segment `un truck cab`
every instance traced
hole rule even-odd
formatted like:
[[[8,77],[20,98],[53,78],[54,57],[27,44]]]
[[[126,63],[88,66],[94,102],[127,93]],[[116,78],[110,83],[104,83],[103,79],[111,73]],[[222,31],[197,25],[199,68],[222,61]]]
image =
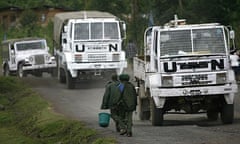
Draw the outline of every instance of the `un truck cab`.
[[[27,76],[27,74],[31,74],[36,76],[41,77],[44,72],[48,73],[53,74],[55,69],[56,69],[56,64],[55,57],[50,54],[49,52],[49,48],[45,39],[41,38],[21,38],[17,39],[14,39],[4,40],[1,45],[2,63],[3,76],[14,75],[16,75],[21,78]]]
[[[233,34],[227,27],[216,23],[204,24],[192,24],[194,25],[185,24],[185,20],[176,19],[163,26],[155,26],[147,28],[144,36],[145,42],[144,55],[140,56],[134,58],[134,76],[136,77],[137,81],[139,96],[139,115],[140,119],[151,119],[153,126],[163,125],[164,118],[164,114],[169,114],[172,112],[191,114],[205,112],[209,120],[217,120],[220,112],[221,119],[224,124],[231,123],[233,122],[234,114],[234,96],[237,91],[237,86],[233,70],[231,69],[229,56],[230,50],[230,39]]]
[[[106,12],[94,11],[80,11],[76,12],[69,12],[59,13],[55,15],[54,20],[54,46],[56,51],[58,70],[58,78],[61,83],[67,83],[67,88],[71,89],[75,88],[75,82],[79,79],[98,77],[115,73],[119,74],[122,73],[123,69],[127,67],[127,62],[125,58],[125,53],[122,49],[122,43],[125,36],[125,23],[115,16],[111,14]]]

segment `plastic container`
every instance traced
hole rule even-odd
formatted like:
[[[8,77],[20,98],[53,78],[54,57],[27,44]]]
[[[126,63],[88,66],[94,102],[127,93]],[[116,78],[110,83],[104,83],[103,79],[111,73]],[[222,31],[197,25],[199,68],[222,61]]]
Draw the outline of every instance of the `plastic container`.
[[[101,112],[103,113],[99,113],[99,126],[104,127],[108,127],[109,126],[110,118],[110,114],[109,113]]]

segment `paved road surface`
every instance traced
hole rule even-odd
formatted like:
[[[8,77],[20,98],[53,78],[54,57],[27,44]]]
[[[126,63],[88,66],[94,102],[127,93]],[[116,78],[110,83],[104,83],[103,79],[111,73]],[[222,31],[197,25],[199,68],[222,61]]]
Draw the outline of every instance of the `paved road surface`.
[[[120,136],[115,130],[113,121],[112,120],[109,128],[102,128],[98,126],[98,113],[103,111],[99,110],[104,90],[105,83],[101,81],[81,81],[75,90],[70,90],[66,89],[65,85],[61,84],[55,79],[47,75],[43,78],[29,77],[23,79],[28,83],[47,100],[52,103],[55,110],[60,113],[68,117],[85,122],[90,127],[98,130],[103,134],[114,137],[118,140],[120,144],[240,144],[240,100],[239,96],[236,97],[235,106],[235,115],[234,124],[228,125],[222,125],[220,121],[214,122],[210,122],[206,120],[206,114],[188,115],[165,115],[165,125],[161,127],[152,127],[150,121],[141,121],[137,119],[136,112],[134,115],[133,137]]]

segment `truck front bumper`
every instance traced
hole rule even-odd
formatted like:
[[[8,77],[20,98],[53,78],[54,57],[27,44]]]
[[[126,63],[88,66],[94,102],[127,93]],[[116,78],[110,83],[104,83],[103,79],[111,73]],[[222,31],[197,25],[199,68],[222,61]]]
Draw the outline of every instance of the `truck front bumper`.
[[[191,87],[173,88],[151,88],[151,93],[153,96],[164,97],[189,96],[200,96],[215,95],[226,94],[235,93],[238,91],[238,87],[237,84],[227,84],[225,85],[207,86],[195,87]]]
[[[127,66],[127,62],[125,61],[121,61],[119,62],[110,62],[102,63],[104,62],[96,63],[68,63],[68,69],[77,70],[89,70],[93,69],[91,70],[100,69],[117,69],[126,68]]]
[[[34,70],[38,70],[51,69],[56,68],[57,64],[56,66],[56,63],[51,63],[53,64],[47,64],[35,65],[23,66],[23,70],[26,71]]]
[[[234,96],[236,92],[237,94],[238,88],[237,84],[225,84],[227,85],[217,86],[212,86],[194,87],[176,88],[151,88],[151,97],[153,97],[156,107],[161,108],[163,107],[165,102],[166,98],[177,97],[186,97],[203,96],[207,97],[219,95],[224,95],[224,97],[227,103],[229,104],[233,104],[234,102]]]
[[[76,78],[78,75],[76,74],[80,71],[84,71],[86,70],[88,71],[105,70],[116,70],[117,74],[121,74],[123,71],[123,69],[127,67],[127,62],[125,61],[121,61],[117,62],[107,62],[103,63],[105,62],[93,63],[69,63],[67,64],[67,68],[70,72],[72,76]]]

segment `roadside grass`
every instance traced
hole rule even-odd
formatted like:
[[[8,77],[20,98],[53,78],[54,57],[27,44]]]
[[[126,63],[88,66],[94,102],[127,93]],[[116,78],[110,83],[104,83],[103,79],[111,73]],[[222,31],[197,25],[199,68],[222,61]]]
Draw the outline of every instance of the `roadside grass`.
[[[0,143],[3,144],[115,144],[117,143],[115,139],[110,137],[101,136],[96,130],[88,128],[82,122],[75,120],[71,120],[61,115],[56,113],[52,110],[51,105],[40,96],[25,85],[19,79],[12,77],[0,77]]]

